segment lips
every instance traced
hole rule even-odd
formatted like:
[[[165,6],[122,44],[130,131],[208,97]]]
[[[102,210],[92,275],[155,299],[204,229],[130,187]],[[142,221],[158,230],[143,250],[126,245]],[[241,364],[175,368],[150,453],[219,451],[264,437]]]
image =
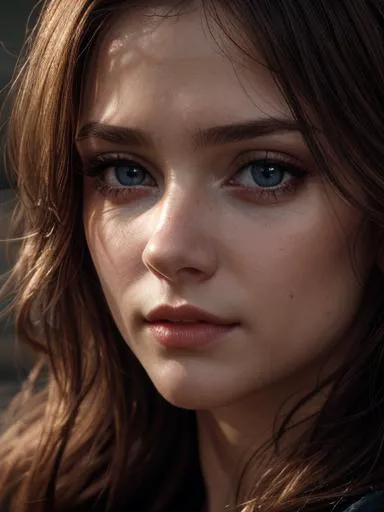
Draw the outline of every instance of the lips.
[[[188,305],[184,305],[176,307],[165,305],[152,310],[145,318],[146,321],[150,323],[168,322],[175,323],[187,323],[191,324],[202,323],[217,325],[232,325],[236,322],[226,320],[196,307]]]
[[[220,340],[224,340],[226,335],[232,332],[239,324],[235,322],[224,319],[213,314],[189,305],[184,305],[178,307],[160,306],[149,313],[145,318],[146,329],[154,340],[162,346],[172,348],[197,348],[209,345]]]

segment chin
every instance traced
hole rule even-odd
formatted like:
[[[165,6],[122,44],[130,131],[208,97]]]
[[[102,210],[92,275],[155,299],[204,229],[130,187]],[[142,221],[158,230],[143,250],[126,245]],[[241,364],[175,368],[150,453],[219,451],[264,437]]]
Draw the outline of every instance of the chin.
[[[218,395],[216,392],[214,397],[210,391],[211,390],[201,390],[193,389],[193,387],[186,388],[186,387],[171,388],[159,387],[155,387],[165,400],[176,407],[191,410],[211,410],[229,405],[230,400],[225,400],[225,397]]]
[[[176,407],[193,410],[209,410],[229,405],[241,397],[241,391],[236,389],[235,383],[216,372],[211,368],[209,372],[197,369],[193,370],[187,368],[178,362],[175,361],[167,363],[164,367],[153,369],[147,370],[148,375],[158,392],[163,398]]]

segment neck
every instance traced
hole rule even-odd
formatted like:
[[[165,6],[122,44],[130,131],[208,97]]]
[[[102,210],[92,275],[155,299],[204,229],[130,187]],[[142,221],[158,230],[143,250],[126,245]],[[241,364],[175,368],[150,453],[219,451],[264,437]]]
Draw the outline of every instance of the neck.
[[[319,411],[328,393],[321,393],[303,406],[293,420],[296,426],[288,430],[279,446],[279,455],[276,454],[271,441],[275,427],[308,391],[314,387],[313,377],[311,386],[290,382],[271,387],[233,404],[209,411],[197,411],[200,459],[207,495],[207,512],[224,512],[227,506],[231,507],[254,497],[255,482],[260,481],[260,476],[266,472],[271,466],[281,462],[290,462],[286,457],[291,447],[296,446],[312,423],[311,419]]]

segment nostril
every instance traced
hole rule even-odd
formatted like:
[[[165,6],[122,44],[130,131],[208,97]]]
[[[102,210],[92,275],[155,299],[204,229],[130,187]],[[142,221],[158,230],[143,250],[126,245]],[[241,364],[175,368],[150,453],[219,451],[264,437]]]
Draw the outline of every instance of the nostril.
[[[183,268],[182,271],[188,273],[196,275],[200,274],[202,272],[199,269],[191,267],[185,267],[187,268]]]

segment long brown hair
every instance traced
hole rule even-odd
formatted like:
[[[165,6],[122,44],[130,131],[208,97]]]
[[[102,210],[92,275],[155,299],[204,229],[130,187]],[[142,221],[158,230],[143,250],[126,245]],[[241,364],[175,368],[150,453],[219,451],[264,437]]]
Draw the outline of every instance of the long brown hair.
[[[172,407],[159,395],[115,328],[90,259],[82,227],[82,183],[74,142],[83,81],[90,54],[103,28],[118,9],[142,8],[145,2],[122,0],[53,0],[44,2],[42,14],[28,42],[10,93],[13,103],[8,142],[9,166],[15,174],[19,199],[18,217],[24,237],[16,264],[5,289],[13,291],[13,308],[18,340],[34,348],[39,363],[3,418],[0,442],[0,500],[16,512],[73,511],[93,506],[95,510],[143,510],[153,512],[201,510],[204,502],[204,487],[199,465],[194,412]],[[261,52],[301,129],[310,148],[324,174],[348,199],[364,211],[367,225],[376,230],[378,240],[384,221],[384,40],[384,3],[379,0],[272,0],[205,0],[202,9],[211,23],[219,23],[232,43],[252,61]],[[369,280],[359,342],[354,348],[347,363],[296,406],[277,429],[274,438],[276,448],[304,402],[331,385],[329,397],[289,462],[270,468],[247,497],[251,500],[248,510],[287,511],[306,506],[310,510],[345,497],[357,496],[384,485],[384,365],[383,358],[384,326],[384,278],[377,267]],[[359,203],[348,188],[341,188],[340,173],[364,193]],[[34,387],[42,369],[44,380],[41,390]],[[190,2],[174,2],[177,9]]]

